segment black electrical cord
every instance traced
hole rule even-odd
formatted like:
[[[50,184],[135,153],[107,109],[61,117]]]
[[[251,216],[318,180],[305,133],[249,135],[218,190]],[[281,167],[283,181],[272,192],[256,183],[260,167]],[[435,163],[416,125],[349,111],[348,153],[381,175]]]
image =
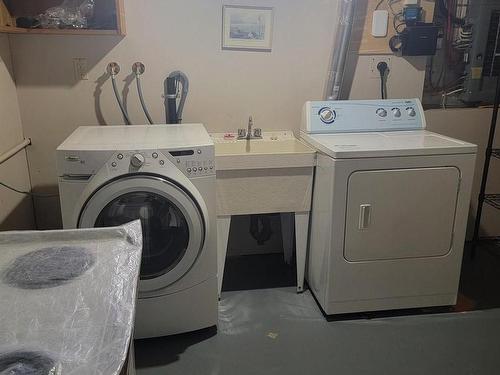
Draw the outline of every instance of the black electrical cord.
[[[397,53],[401,52],[401,46],[402,44],[400,35],[394,35],[389,41],[389,46],[392,52]]]
[[[389,71],[388,65],[386,62],[382,61],[377,64],[377,70],[378,70],[380,74],[381,88],[381,99],[387,99],[386,80],[388,71]]]
[[[21,194],[30,196],[38,198],[48,198],[59,197],[59,195],[57,194],[52,194],[46,195],[42,194],[38,194],[20,190],[12,187],[2,182],[0,182],[0,185],[8,189],[18,193]]]
[[[396,33],[400,35],[400,31],[397,29],[403,25],[407,26],[403,18],[402,20],[403,14],[404,13],[400,12],[393,16],[393,27]],[[399,20],[399,24],[398,22]]]

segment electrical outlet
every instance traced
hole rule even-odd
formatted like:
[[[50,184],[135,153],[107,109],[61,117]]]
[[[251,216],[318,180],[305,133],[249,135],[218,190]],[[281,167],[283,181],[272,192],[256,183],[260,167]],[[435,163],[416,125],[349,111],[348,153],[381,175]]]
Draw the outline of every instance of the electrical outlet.
[[[76,81],[89,80],[88,69],[88,62],[87,58],[73,58],[74,72],[75,79]]]
[[[370,62],[370,66],[369,68],[370,70],[369,75],[370,73],[370,78],[376,79],[380,79],[380,73],[377,68],[378,63],[382,62],[386,62],[390,72],[391,68],[391,57],[387,56],[376,56],[371,58]]]

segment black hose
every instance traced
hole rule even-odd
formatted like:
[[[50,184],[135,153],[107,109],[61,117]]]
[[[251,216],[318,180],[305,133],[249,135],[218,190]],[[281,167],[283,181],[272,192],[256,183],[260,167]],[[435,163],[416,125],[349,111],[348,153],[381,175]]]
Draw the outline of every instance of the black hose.
[[[167,117],[167,123],[172,124],[178,124],[177,108],[177,104],[176,100],[177,94],[176,79],[170,77],[166,79],[166,96],[165,101],[166,99]]]
[[[179,124],[182,123],[183,112],[186,101],[189,91],[189,80],[186,74],[181,71],[173,71],[169,76],[169,78],[174,78],[176,81],[176,89],[177,93],[181,93],[180,99],[177,108],[177,121]],[[179,88],[182,87],[182,90]]]
[[[129,118],[127,110],[126,110],[118,92],[118,90],[116,82],[116,78],[114,74],[111,75],[112,80],[112,84],[114,93],[120,109],[127,125],[131,125],[132,123]]]
[[[273,233],[271,225],[271,221],[269,215],[262,215],[256,214],[258,215],[251,215],[250,222],[250,232],[253,238],[257,241],[258,245],[262,245],[270,239]]]

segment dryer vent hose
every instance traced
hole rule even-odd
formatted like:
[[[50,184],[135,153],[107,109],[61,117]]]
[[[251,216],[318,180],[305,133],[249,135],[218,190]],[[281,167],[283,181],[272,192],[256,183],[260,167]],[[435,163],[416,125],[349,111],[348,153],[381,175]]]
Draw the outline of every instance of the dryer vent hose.
[[[250,232],[253,238],[257,241],[258,245],[262,245],[270,239],[273,233],[271,225],[271,220],[269,215],[251,215],[250,222]]]

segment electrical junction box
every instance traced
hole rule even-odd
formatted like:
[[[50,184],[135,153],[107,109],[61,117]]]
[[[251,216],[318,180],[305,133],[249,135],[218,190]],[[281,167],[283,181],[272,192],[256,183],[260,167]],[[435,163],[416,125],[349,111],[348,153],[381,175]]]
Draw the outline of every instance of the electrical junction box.
[[[432,24],[418,24],[415,26],[407,26],[400,35],[401,43],[401,56],[430,56],[436,54],[439,27]]]
[[[388,22],[389,12],[386,10],[376,10],[373,12],[372,29],[372,36],[377,37],[385,37],[387,36],[388,28]]]

